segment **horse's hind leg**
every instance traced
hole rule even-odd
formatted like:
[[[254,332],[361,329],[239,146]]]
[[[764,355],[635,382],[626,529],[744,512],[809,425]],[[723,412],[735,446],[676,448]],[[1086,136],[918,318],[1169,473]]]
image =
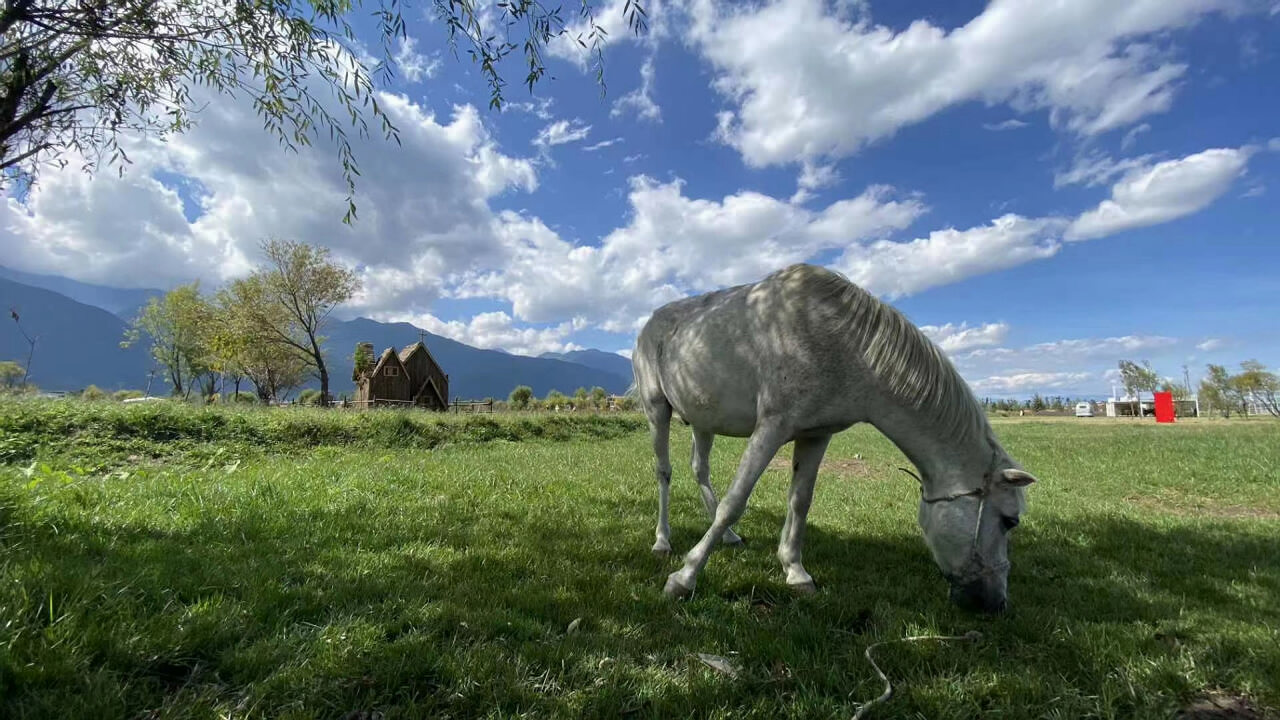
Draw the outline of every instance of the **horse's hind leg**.
[[[714,520],[718,500],[710,479],[710,465],[709,460],[715,434],[695,429],[693,433],[692,454],[692,467],[693,473],[700,487],[702,497],[709,519]],[[741,545],[744,541],[729,527],[725,532],[722,538],[723,543],[727,545]]]
[[[705,565],[711,552],[726,530],[740,519],[754,486],[768,463],[787,440],[786,430],[779,423],[767,422],[758,426],[752,434],[734,477],[723,498],[718,505],[711,526],[695,546],[686,554],[684,566],[679,570],[669,575],[663,591],[669,596],[684,597],[691,595],[695,587],[697,576]]]
[[[653,400],[645,400],[645,409],[649,424],[655,460],[655,472],[658,488],[658,517],[652,553],[665,556],[671,552],[669,524],[668,520],[670,480],[672,472],[669,457],[669,435],[672,410],[671,405],[663,398]]]
[[[812,578],[804,569],[801,560],[807,525],[807,516],[811,503],[817,472],[830,440],[830,436],[797,438],[794,445],[793,462],[793,475],[789,493],[788,508],[778,548],[777,555],[785,573],[787,585],[797,592],[811,593],[817,590]]]

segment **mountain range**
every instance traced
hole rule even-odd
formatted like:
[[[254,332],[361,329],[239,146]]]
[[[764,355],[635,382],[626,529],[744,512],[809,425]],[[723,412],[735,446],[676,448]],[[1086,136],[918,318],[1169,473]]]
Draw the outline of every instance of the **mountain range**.
[[[27,274],[0,266],[0,309],[17,311],[24,331],[37,338],[29,380],[43,390],[77,391],[92,383],[105,390],[146,389],[150,371],[156,370],[150,393],[166,394],[163,369],[154,366],[144,340],[128,348],[119,347],[130,321],[150,297],[163,294],[160,290],[107,288],[56,276]],[[408,323],[384,323],[361,317],[350,320],[333,320],[323,329],[331,391],[336,396],[352,392],[353,353],[357,342],[371,342],[379,355],[387,346],[398,349],[421,339],[450,377],[450,396],[466,399],[505,398],[518,385],[529,385],[540,398],[555,389],[570,395],[579,387],[601,387],[611,393],[623,393],[631,383],[631,361],[617,354],[593,349],[530,357],[476,347],[424,331]],[[30,347],[10,318],[0,333],[0,360],[15,360],[25,365]],[[303,387],[319,387],[315,379]]]

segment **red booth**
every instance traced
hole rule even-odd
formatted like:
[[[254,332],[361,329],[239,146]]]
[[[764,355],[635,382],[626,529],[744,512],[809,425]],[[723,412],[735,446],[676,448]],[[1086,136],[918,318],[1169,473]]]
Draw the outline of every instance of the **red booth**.
[[[1154,392],[1154,408],[1157,423],[1171,423],[1175,422],[1175,413],[1172,392]]]

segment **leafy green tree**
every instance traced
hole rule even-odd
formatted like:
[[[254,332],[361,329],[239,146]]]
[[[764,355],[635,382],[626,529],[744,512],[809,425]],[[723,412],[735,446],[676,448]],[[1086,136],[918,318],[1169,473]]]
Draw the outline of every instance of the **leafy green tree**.
[[[346,118],[361,137],[369,133],[368,108],[387,139],[399,141],[398,131],[378,104],[369,67],[344,49],[359,44],[350,17],[359,9],[373,5],[381,54],[371,72],[385,78],[393,74],[393,43],[406,37],[401,0],[243,0],[232,3],[195,0],[5,0],[0,15],[0,184],[16,173],[34,179],[43,161],[66,164],[68,151],[77,151],[93,171],[104,154],[109,164],[122,166],[129,161],[118,141],[120,134],[162,137],[188,130],[205,97],[190,94],[194,85],[221,96],[248,96],[267,131],[290,150],[326,135],[336,145],[348,191],[346,222],[353,220],[355,177],[360,173],[348,138]],[[455,52],[458,35],[470,43],[470,53],[491,88],[491,107],[502,107],[504,82],[497,68],[514,51],[522,48],[530,69],[525,81],[531,91],[545,73],[541,49],[566,29],[558,7],[550,10],[537,0],[500,0],[488,9],[476,0],[430,0]],[[597,76],[603,91],[602,32],[595,24],[590,3],[583,0],[581,7],[591,29],[587,37],[598,60]],[[644,26],[644,11],[635,1],[627,0],[623,10],[637,34]]]
[[[1241,394],[1251,399],[1266,412],[1274,416],[1280,417],[1280,404],[1277,397],[1280,392],[1280,378],[1275,374],[1268,371],[1264,365],[1256,360],[1251,360],[1241,362],[1241,373],[1234,378],[1236,386]]]
[[[563,407],[568,404],[569,398],[558,390],[551,389],[545,398],[544,404],[547,409],[552,409],[556,407]]]
[[[26,373],[25,369],[19,362],[9,361],[0,361],[0,382],[8,389],[13,389],[22,385],[21,380],[25,379]]]
[[[207,372],[210,354],[208,339],[210,310],[208,304],[200,295],[197,282],[178,287],[159,297],[152,297],[127,329],[121,347],[127,347],[145,337],[150,341],[152,359],[166,370],[174,395],[188,395],[197,376]]]
[[[369,372],[374,369],[375,361],[372,350],[369,346],[363,343],[357,343],[353,358],[354,370],[355,374],[360,375]]]
[[[292,350],[313,372],[320,382],[320,404],[327,405],[332,396],[329,391],[329,375],[323,352],[324,338],[321,334],[332,311],[340,304],[350,299],[359,289],[359,280],[353,271],[329,259],[328,249],[294,241],[271,239],[261,245],[269,264],[232,284],[245,303],[241,308],[253,339]]]
[[[1138,393],[1143,391],[1154,392],[1160,387],[1161,379],[1145,360],[1141,366],[1131,361],[1122,360],[1118,363],[1123,385],[1127,394],[1137,397]]]
[[[1223,365],[1207,364],[1207,376],[1201,380],[1199,388],[1199,396],[1202,403],[1217,411],[1224,417],[1229,418],[1234,409],[1238,407],[1232,397],[1234,391],[1230,374]]]
[[[510,408],[516,410],[524,410],[529,408],[530,404],[534,397],[531,387],[524,385],[520,385],[514,389],[509,396],[508,403]]]
[[[80,395],[82,399],[90,401],[97,401],[105,399],[107,395],[106,393],[95,385],[91,384],[82,390]]]
[[[597,409],[603,409],[606,407],[608,394],[602,387],[597,386],[592,388],[590,393],[593,406]]]
[[[307,364],[297,347],[276,341],[271,328],[289,324],[285,307],[271,303],[267,298],[265,286],[261,279],[250,278],[233,282],[219,291],[215,300],[217,321],[214,336],[215,353],[226,367],[233,367],[253,383],[258,399],[264,404],[283,399],[288,393],[302,384],[307,373]]]

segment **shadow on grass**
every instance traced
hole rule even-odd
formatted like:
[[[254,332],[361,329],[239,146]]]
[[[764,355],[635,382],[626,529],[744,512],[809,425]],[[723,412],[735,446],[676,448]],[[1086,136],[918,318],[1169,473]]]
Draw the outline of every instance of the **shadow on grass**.
[[[948,634],[976,627],[987,636],[978,650],[896,645],[879,655],[882,665],[899,667],[898,696],[877,717],[963,717],[994,709],[1013,716],[1039,715],[1056,706],[1071,717],[1093,713],[1165,718],[1205,682],[1263,690],[1263,703],[1276,704],[1275,689],[1263,679],[1280,677],[1280,650],[1264,643],[1280,624],[1280,573],[1271,526],[1215,525],[1151,526],[1116,516],[1026,527],[1015,537],[1011,612],[998,619],[969,616],[946,603],[945,587],[913,526],[890,538],[810,526],[805,563],[822,588],[815,597],[791,597],[772,554],[782,517],[759,511],[743,523],[749,546],[714,554],[693,601],[674,605],[660,595],[662,582],[678,561],[653,559],[648,552],[652,506],[599,505],[589,523],[543,510],[443,514],[418,520],[339,511],[246,512],[200,520],[182,531],[82,522],[40,524],[22,507],[6,512],[10,527],[0,539],[13,579],[0,595],[10,627],[0,632],[0,714],[7,717],[261,715],[275,717],[343,717],[352,710],[379,710],[389,717],[560,716],[638,716],[831,717],[849,714],[854,700],[880,693],[860,654],[867,643],[931,625]],[[697,651],[733,655],[742,673],[731,681],[689,660]],[[1270,635],[1212,637],[1241,623],[1271,627]],[[1180,677],[1176,668],[1190,651],[1205,678]],[[686,549],[702,528],[682,524],[672,540]],[[1116,670],[1144,663],[1155,671],[1117,676]]]

